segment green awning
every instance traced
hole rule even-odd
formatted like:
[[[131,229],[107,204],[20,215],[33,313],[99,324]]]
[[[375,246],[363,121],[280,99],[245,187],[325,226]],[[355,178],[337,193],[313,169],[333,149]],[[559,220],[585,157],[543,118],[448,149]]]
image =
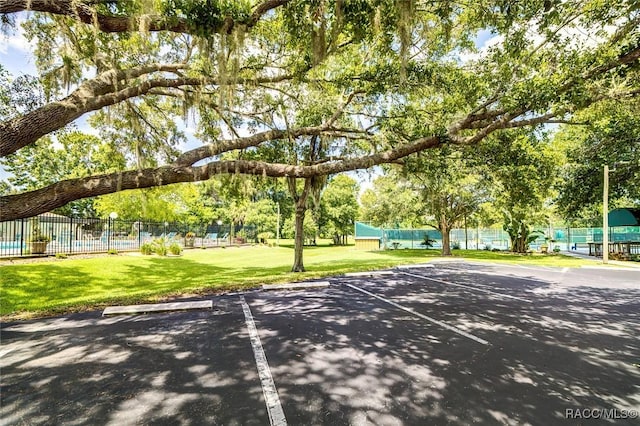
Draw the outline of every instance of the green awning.
[[[618,209],[611,210],[608,214],[608,224],[610,227],[631,226],[640,226],[640,209],[636,208],[616,208]]]

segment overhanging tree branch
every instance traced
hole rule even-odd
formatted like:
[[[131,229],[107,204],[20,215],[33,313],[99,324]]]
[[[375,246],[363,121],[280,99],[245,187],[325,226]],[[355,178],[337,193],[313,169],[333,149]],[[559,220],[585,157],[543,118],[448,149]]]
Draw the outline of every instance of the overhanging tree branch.
[[[369,168],[376,164],[389,163],[413,153],[438,146],[445,141],[437,137],[420,139],[395,149],[360,157],[305,166],[295,166],[286,164],[244,160],[216,161],[198,167],[170,165],[151,169],[133,170],[66,180],[32,191],[19,194],[0,197],[0,220],[5,221],[34,216],[62,206],[74,200],[131,189],[146,188],[184,182],[192,182],[206,180],[215,175],[226,174],[241,174],[276,177],[304,178],[334,174],[346,171]]]
[[[137,16],[128,16],[110,15],[98,12],[96,8],[89,2],[70,0],[0,0],[0,13],[7,14],[25,11],[32,11],[64,16],[98,28],[101,32],[110,33],[116,33],[136,31],[145,31],[153,32],[164,31],[189,34],[196,34],[204,30],[213,33],[231,32],[236,25],[254,27],[267,12],[287,4],[290,0],[268,0],[257,5],[251,15],[245,21],[234,21],[231,17],[227,17],[216,26],[200,28],[194,23],[184,18],[178,17],[169,17],[151,14],[144,14]]]
[[[24,147],[33,143],[41,137],[61,128],[88,112],[95,111],[108,106],[114,105],[125,100],[144,95],[155,89],[178,88],[184,86],[218,85],[220,83],[214,78],[179,77],[173,78],[151,78],[147,80],[139,81],[134,79],[157,73],[168,72],[174,72],[187,67],[183,64],[154,64],[125,70],[109,70],[92,79],[86,81],[68,96],[59,101],[52,102],[23,115],[0,123],[0,157],[4,157]],[[224,84],[245,84],[251,82],[280,82],[292,77],[288,75],[256,78],[255,79],[237,78]]]

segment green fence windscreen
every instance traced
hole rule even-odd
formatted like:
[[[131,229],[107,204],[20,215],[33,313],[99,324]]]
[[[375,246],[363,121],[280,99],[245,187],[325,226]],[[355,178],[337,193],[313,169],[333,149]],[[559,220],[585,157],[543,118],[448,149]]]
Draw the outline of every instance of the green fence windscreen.
[[[383,233],[382,229],[371,226],[361,222],[355,222],[355,237],[358,238],[367,237],[378,238],[382,238]]]

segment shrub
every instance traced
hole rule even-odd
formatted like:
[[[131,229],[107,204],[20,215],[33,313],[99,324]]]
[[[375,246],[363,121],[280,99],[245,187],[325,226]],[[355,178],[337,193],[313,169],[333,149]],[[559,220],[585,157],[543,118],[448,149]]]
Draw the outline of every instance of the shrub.
[[[118,250],[116,249],[109,249],[107,253],[110,255],[116,255],[118,254]]]
[[[182,248],[179,244],[174,242],[175,243],[171,243],[168,249],[171,254],[174,255],[180,255],[182,252]]]
[[[273,232],[262,232],[257,235],[257,237],[258,241],[263,244],[266,244],[269,239],[273,239],[275,237],[274,236]]]
[[[150,255],[154,252],[154,248],[152,244],[148,242],[141,244],[140,250],[143,255]]]
[[[425,246],[425,248],[432,248],[434,243],[435,243],[435,240],[429,238],[427,234],[423,234],[423,241],[419,244]]]
[[[460,243],[458,241],[454,241],[451,245],[451,248],[457,250],[461,249],[460,248]]]
[[[557,246],[555,246],[553,250],[554,253],[559,253],[561,251],[559,247]]]
[[[154,243],[154,253],[160,256],[166,256],[168,253],[168,249],[165,243],[164,242],[160,243]]]
[[[68,255],[65,253],[56,253],[55,256],[56,259],[64,259],[68,258]]]

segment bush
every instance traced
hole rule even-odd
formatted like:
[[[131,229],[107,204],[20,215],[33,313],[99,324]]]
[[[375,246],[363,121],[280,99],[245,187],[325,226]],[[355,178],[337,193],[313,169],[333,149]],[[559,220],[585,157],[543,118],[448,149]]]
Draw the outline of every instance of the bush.
[[[423,235],[423,241],[419,244],[425,246],[425,248],[432,248],[434,244],[436,241],[432,239],[430,239],[426,233],[424,234]]]
[[[56,253],[55,256],[56,259],[67,259],[68,257],[69,256],[65,253]]]
[[[559,253],[561,251],[559,247],[557,246],[555,246],[553,250],[554,253]]]
[[[118,250],[116,249],[109,249],[107,253],[111,255],[116,255],[118,254]]]
[[[154,242],[154,253],[160,256],[166,256],[168,253],[168,249],[166,245],[163,240],[163,242]]]
[[[180,255],[182,252],[182,248],[179,244],[174,242],[175,243],[171,243],[168,250],[173,255]]]
[[[152,244],[153,243],[146,242],[141,245],[140,250],[143,255],[150,255],[154,252],[154,248]]]
[[[257,238],[260,243],[266,244],[267,242],[267,240],[275,238],[274,237],[274,233],[272,232],[262,232],[257,235]]]
[[[454,241],[451,245],[451,249],[459,250],[460,248],[460,243],[458,241]]]

